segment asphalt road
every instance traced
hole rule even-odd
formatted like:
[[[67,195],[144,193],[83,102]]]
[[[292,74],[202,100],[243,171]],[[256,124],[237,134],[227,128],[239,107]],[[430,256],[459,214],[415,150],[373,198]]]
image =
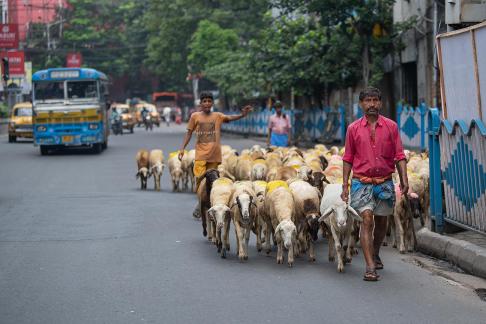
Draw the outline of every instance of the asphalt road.
[[[317,250],[317,262],[311,265],[306,258],[298,258],[293,268],[276,264],[274,251],[270,257],[256,252],[254,236],[250,242],[250,255],[247,263],[240,263],[234,255],[234,232],[232,228],[232,250],[227,260],[221,259],[202,235],[200,222],[192,218],[191,214],[196,200],[194,194],[170,192],[169,174],[164,173],[161,192],[152,191],[153,182],[148,183],[150,189],[143,193],[135,179],[136,167],[134,157],[138,148],[161,148],[167,153],[177,149],[182,141],[183,127],[164,127],[149,134],[139,128],[134,135],[111,136],[108,150],[99,155],[76,151],[43,157],[31,143],[8,144],[6,136],[0,137],[0,323],[335,323],[486,323],[486,305],[470,289],[417,266],[410,255],[403,256],[390,248],[385,248],[382,257],[385,264],[380,283],[367,283],[362,280],[364,265],[362,254],[356,257],[343,275],[336,272],[336,264],[327,262],[327,244],[321,239]],[[224,142],[240,149],[252,145],[253,140],[226,136]]]

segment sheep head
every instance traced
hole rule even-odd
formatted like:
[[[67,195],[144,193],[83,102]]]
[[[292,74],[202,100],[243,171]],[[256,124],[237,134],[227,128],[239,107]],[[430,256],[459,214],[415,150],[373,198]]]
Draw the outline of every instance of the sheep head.
[[[217,230],[221,230],[223,228],[224,224],[230,221],[231,215],[231,211],[229,207],[225,205],[219,204],[212,207],[207,211],[208,217],[210,220],[215,222],[216,224]]]
[[[333,221],[336,225],[338,230],[346,228],[348,223],[348,216],[350,216],[357,221],[362,222],[362,219],[356,211],[356,210],[342,201],[332,206],[328,207],[322,214],[322,215],[319,219],[319,223],[331,216],[333,217]]]
[[[250,224],[251,218],[251,208],[252,206],[256,207],[256,205],[253,201],[253,196],[252,196],[247,193],[243,193],[239,195],[238,195],[235,200],[232,207],[237,206],[241,216],[241,222],[246,225]]]
[[[297,234],[297,230],[295,224],[290,220],[284,220],[279,223],[275,229],[275,235],[278,243],[279,241],[284,243],[285,248],[289,250],[293,245],[293,243]]]
[[[266,165],[262,163],[258,163],[253,166],[253,171],[252,169],[253,176],[253,180],[265,180],[267,171],[267,169]]]
[[[183,175],[183,173],[182,169],[178,168],[172,170],[171,174],[174,182],[178,183],[181,179]]]
[[[163,163],[159,162],[158,162],[153,166],[152,166],[150,170],[150,174],[154,175],[158,175],[158,176],[162,175],[165,165]]]
[[[305,165],[303,166],[301,166],[297,171],[298,178],[299,178],[310,183],[311,183],[313,178],[312,175],[313,172],[312,169]]]
[[[319,214],[317,213],[311,213],[306,215],[306,220],[307,224],[309,227],[309,232],[313,241],[317,241],[318,237],[319,225]]]
[[[420,218],[421,214],[421,210],[420,200],[419,196],[415,193],[408,193],[408,199],[410,203],[411,213],[412,211],[413,218]]]
[[[147,180],[150,176],[150,172],[148,168],[144,167],[143,167],[139,169],[136,175],[136,179],[139,179],[140,177],[142,184],[142,186],[146,186]]]

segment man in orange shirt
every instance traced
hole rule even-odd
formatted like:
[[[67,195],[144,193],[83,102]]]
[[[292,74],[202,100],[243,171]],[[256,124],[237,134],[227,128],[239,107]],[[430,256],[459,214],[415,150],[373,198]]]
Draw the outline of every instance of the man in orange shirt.
[[[241,109],[241,114],[229,116],[222,113],[210,111],[213,105],[213,97],[211,93],[207,92],[203,92],[200,96],[200,111],[193,113],[190,118],[187,128],[187,132],[184,139],[183,144],[179,153],[179,159],[182,160],[184,151],[190,140],[195,130],[197,137],[197,142],[195,147],[196,153],[194,168],[194,175],[196,178],[196,191],[202,178],[208,169],[217,169],[218,165],[222,162],[221,147],[220,139],[221,135],[221,124],[228,122],[235,121],[247,116],[249,112],[254,109],[250,106],[246,106]]]

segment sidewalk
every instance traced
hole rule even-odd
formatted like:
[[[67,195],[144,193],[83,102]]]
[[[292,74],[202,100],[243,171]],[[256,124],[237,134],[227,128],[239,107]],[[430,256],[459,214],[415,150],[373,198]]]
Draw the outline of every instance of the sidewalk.
[[[459,267],[466,272],[479,277],[486,278],[486,236],[472,231],[467,231],[451,234],[442,235],[432,232],[426,228],[422,228],[417,233],[418,249],[424,253],[440,259],[446,260]]]
[[[7,134],[8,130],[7,124],[9,119],[5,118],[0,118],[0,135],[4,135]]]

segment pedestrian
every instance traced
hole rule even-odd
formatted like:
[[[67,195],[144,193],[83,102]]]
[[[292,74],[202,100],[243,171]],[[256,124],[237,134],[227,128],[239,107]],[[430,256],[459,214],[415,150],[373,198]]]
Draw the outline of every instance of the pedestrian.
[[[170,126],[170,122],[171,108],[167,106],[165,108],[164,106],[163,112],[163,116],[167,126],[169,127]]]
[[[280,147],[286,147],[291,145],[291,127],[290,118],[286,114],[282,112],[282,105],[280,101],[276,101],[275,106],[275,114],[269,117],[268,126],[267,145],[270,145]]]
[[[196,191],[207,170],[212,169],[216,169],[222,161],[221,145],[220,141],[221,133],[221,124],[228,122],[235,121],[247,116],[249,112],[254,109],[250,106],[246,106],[241,109],[241,114],[229,116],[218,112],[212,112],[213,102],[213,95],[209,92],[203,92],[200,96],[201,104],[200,102],[201,110],[198,112],[194,112],[191,116],[187,128],[187,132],[184,139],[183,144],[179,153],[179,159],[182,160],[185,149],[191,139],[193,131],[196,131],[197,140],[195,148],[196,152],[194,167],[194,175],[196,178]],[[197,212],[200,209],[196,208]]]
[[[365,115],[348,126],[345,144],[345,153],[343,157],[343,189],[341,197],[348,204],[349,192],[349,178],[352,169],[353,175],[351,182],[351,200],[350,205],[359,212],[363,220],[360,231],[360,240],[366,264],[366,269],[363,280],[368,281],[376,281],[380,278],[376,271],[384,268],[379,255],[381,245],[386,233],[388,216],[394,213],[395,193],[392,175],[396,167],[399,175],[401,192],[407,193],[409,189],[406,166],[406,160],[397,124],[391,120],[379,114],[382,104],[380,91],[376,88],[368,87],[361,91],[359,97],[359,103]]]

